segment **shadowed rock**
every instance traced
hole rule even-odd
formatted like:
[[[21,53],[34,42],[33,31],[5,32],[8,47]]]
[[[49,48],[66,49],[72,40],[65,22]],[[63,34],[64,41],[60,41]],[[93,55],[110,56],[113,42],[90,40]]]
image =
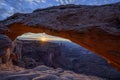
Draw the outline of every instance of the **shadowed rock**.
[[[0,63],[5,63],[9,61],[11,50],[12,42],[7,36],[0,34]]]
[[[107,79],[103,79],[98,77],[93,76],[89,76],[82,74],[77,74],[71,71],[67,71],[60,68],[54,69],[49,67],[43,66],[39,66],[33,69],[24,70],[15,72],[5,71],[0,72],[0,79],[3,80],[105,80]]]
[[[13,53],[17,54],[19,58],[18,58],[20,62],[17,62],[17,65],[22,67],[30,69],[42,64],[52,67],[56,68],[58,67],[65,68],[63,69],[67,68],[68,63],[65,57],[64,55],[63,57],[61,50],[59,49],[61,49],[59,44],[58,43],[50,42],[45,42],[34,40],[22,40],[16,39],[14,42],[14,46],[15,44],[13,51]]]
[[[0,25],[0,33],[8,33],[9,31],[10,30],[6,27],[1,27]]]

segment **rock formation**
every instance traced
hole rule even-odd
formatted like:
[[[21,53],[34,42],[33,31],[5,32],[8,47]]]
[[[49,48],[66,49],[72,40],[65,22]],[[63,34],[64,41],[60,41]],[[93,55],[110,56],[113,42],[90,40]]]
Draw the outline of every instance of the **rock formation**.
[[[98,77],[93,76],[89,76],[82,74],[77,74],[71,71],[67,71],[60,68],[54,69],[49,67],[43,66],[39,66],[33,69],[31,69],[20,71],[14,72],[6,71],[2,71],[0,74],[0,79],[3,80],[105,80],[107,79],[103,79]]]
[[[35,32],[33,33],[45,32],[49,34],[67,38],[77,43],[94,52],[95,52],[100,55],[104,58],[110,63],[120,69],[120,26],[120,3],[114,3],[116,4],[111,4],[99,6],[94,6],[74,5],[68,5],[56,6],[44,9],[40,9],[36,10],[32,13],[27,14],[23,14],[17,13],[3,21],[0,22],[1,29],[4,28],[8,27],[10,30],[9,34],[5,34],[7,35],[13,40],[19,35],[20,35],[27,32]]]
[[[63,68],[67,67],[67,63],[65,59],[66,59],[66,58],[62,56],[60,49],[60,45],[56,44],[58,43],[50,42],[44,42],[33,40],[18,40],[18,39],[14,41],[15,47],[14,45],[13,53],[17,54],[19,57],[20,62],[22,61],[23,64],[22,64],[18,62],[18,65],[22,65],[20,66],[26,68],[30,69],[28,68],[33,68],[41,64],[56,68],[57,67],[61,67],[61,68],[65,67]]]
[[[3,63],[7,63],[9,60],[11,52],[12,42],[7,36],[0,34],[0,64]]]
[[[29,33],[31,34],[27,33],[20,36],[18,36],[14,42],[13,54],[14,53],[19,55],[19,59],[18,61],[14,60],[13,63],[18,66],[29,69],[34,68],[37,66],[42,65],[44,65],[55,68],[60,68],[64,69],[71,70],[80,74],[82,74],[96,76],[104,78],[111,80],[115,80],[120,79],[120,72],[119,72],[109,64],[103,59],[99,56],[94,53],[91,52],[87,50],[82,48],[83,47],[79,47],[80,49],[73,48],[77,46],[72,43],[72,42],[65,40],[66,41],[61,41],[62,39],[58,41],[55,41],[54,38],[57,40],[56,37],[55,37],[47,41],[41,41],[41,36],[40,36],[37,34]],[[50,35],[46,37],[46,38],[50,36]],[[44,37],[45,39],[45,34]],[[40,39],[35,39],[38,38]],[[53,39],[54,41],[51,40]],[[83,52],[81,51],[84,50]],[[31,35],[33,36],[30,36]],[[29,39],[30,38],[32,39]]]

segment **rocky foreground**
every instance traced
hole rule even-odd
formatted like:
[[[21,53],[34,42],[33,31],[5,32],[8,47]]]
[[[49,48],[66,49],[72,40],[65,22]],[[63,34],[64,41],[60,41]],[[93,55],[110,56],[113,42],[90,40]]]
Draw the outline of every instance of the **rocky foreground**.
[[[89,76],[82,74],[77,74],[71,71],[69,71],[59,68],[55,69],[41,65],[42,66],[39,66],[33,69],[25,70],[21,70],[17,69],[20,71],[11,71],[13,72],[9,71],[1,71],[0,74],[0,80],[106,80],[108,79],[104,79],[93,76]]]

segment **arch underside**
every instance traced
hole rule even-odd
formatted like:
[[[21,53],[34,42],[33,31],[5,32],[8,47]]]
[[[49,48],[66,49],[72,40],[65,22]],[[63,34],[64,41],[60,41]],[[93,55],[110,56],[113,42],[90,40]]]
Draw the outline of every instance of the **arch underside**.
[[[39,33],[44,32],[51,35],[56,36],[57,36],[69,39],[74,42],[94,52],[98,54],[104,58],[111,64],[120,70],[120,36],[116,35],[110,34],[99,28],[95,27],[93,27],[87,30],[88,31],[83,31],[67,30],[55,30],[47,28],[43,28],[42,26],[39,26],[39,28],[35,27],[30,27],[32,26],[24,25],[19,23],[16,23],[12,24],[8,26],[10,30],[10,32],[5,35],[9,36],[13,41],[17,36],[19,36],[27,32]]]

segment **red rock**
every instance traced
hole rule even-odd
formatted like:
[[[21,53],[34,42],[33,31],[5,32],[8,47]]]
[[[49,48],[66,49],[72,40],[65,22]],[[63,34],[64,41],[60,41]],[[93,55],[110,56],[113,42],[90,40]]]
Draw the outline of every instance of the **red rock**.
[[[7,34],[12,40],[16,38],[17,36],[27,32],[35,32],[33,33],[45,32],[49,34],[67,38],[77,43],[94,52],[95,52],[100,55],[104,58],[110,63],[120,69],[120,26],[120,13],[119,6],[120,8],[120,3],[117,3],[113,4],[98,6],[84,6],[68,5],[64,6],[52,7],[45,9],[37,10],[32,13],[26,14],[16,14],[1,22],[0,21],[0,25],[6,26],[9,27],[9,28],[11,32],[8,34]]]

